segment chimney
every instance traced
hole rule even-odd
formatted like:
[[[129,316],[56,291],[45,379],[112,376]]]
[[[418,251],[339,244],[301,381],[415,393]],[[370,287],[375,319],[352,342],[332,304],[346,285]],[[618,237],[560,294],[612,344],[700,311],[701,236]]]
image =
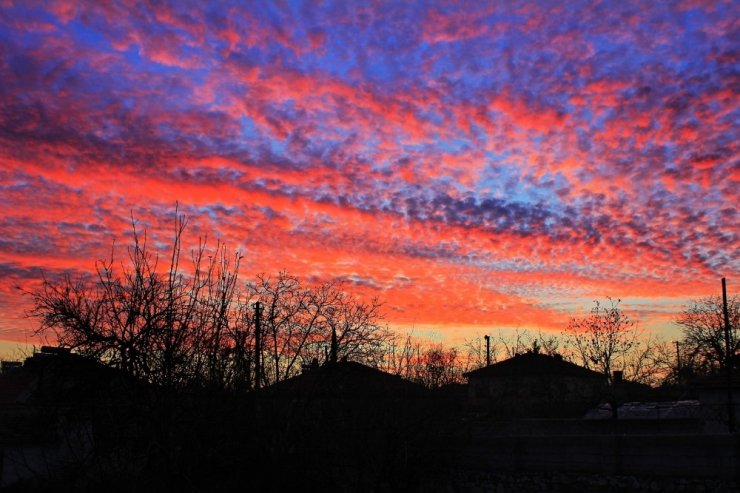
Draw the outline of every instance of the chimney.
[[[318,358],[313,358],[310,364],[302,364],[302,373],[305,373],[319,368],[319,365]]]
[[[623,371],[617,370],[616,370],[612,372],[612,380],[613,384],[621,383],[623,380]]]

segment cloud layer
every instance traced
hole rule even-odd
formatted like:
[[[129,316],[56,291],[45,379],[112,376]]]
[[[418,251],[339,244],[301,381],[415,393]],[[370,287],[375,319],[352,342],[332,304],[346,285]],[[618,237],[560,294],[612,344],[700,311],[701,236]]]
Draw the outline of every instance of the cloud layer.
[[[666,329],[665,304],[678,311],[682,299],[716,292],[720,277],[739,279],[738,236],[739,10],[737,2],[506,2],[482,3],[335,2],[217,3],[193,8],[184,2],[4,2],[0,6],[0,339],[24,337],[23,300],[12,286],[33,286],[43,272],[89,271],[95,259],[107,256],[113,239],[126,243],[130,211],[164,244],[176,200],[191,218],[192,238],[206,232],[245,252],[249,272],[287,270],[306,277],[344,279],[362,294],[381,296],[392,325],[436,328],[446,337],[494,327],[560,328],[571,312],[607,295],[655,303],[644,322]]]

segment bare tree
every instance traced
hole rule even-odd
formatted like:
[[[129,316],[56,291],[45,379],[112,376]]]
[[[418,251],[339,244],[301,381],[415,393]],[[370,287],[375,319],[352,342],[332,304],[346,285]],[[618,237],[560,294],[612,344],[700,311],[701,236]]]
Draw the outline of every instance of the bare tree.
[[[727,300],[730,325],[730,346],[729,359],[725,341],[723,309],[722,299],[718,296],[708,297],[693,301],[689,307],[678,317],[675,323],[681,327],[683,334],[682,346],[685,352],[683,364],[684,368],[691,368],[696,373],[712,373],[725,368],[727,359],[734,360],[740,349],[740,340],[738,336],[738,327],[740,327],[740,299],[737,295]]]
[[[375,365],[382,352],[382,346],[389,336],[387,329],[378,322],[382,319],[380,312],[381,304],[377,298],[373,298],[368,302],[364,302],[345,292],[342,284],[328,286],[336,292],[334,304],[330,309],[326,318],[329,331],[334,330],[337,336],[338,357],[350,359]]]
[[[555,355],[567,350],[563,341],[557,335],[550,333],[543,333],[542,331],[538,331],[535,341],[541,353],[549,355]]]
[[[414,380],[418,372],[418,363],[421,352],[421,345],[409,334],[402,338],[395,334],[390,334],[382,346],[382,352],[379,361],[378,368],[389,373],[400,376],[408,380]]]
[[[609,302],[608,306],[604,306],[597,301],[588,316],[580,318],[572,318],[567,328],[566,339],[573,350],[575,358],[582,366],[603,373],[611,383],[612,370],[616,369],[625,370],[626,360],[627,355],[637,346],[639,335],[635,324],[619,307],[619,301],[608,298]]]
[[[462,369],[458,358],[458,354],[456,348],[447,348],[440,344],[434,344],[423,352],[421,363],[416,380],[429,388],[437,388],[454,383],[460,383],[462,380]]]
[[[132,217],[133,245],[127,249],[128,257],[124,263],[116,263],[114,248],[109,259],[96,262],[94,278],[65,276],[57,280],[45,279],[40,289],[32,293],[34,306],[29,314],[40,319],[39,333],[52,332],[59,343],[143,379],[168,387],[194,384],[225,385],[228,365],[232,365],[231,354],[237,347],[232,320],[238,308],[234,302],[240,255],[231,255],[225,247],[219,244],[214,252],[209,250],[204,239],[192,253],[190,270],[184,270],[180,264],[183,232],[186,226],[185,218],[176,214],[173,242],[167,267],[160,270],[159,257],[149,251],[146,231],[140,232]]]
[[[264,360],[263,385],[283,380],[297,373],[300,368],[300,357],[305,347],[316,340],[322,339],[321,334],[323,321],[323,312],[331,301],[323,297],[317,297],[309,290],[302,287],[299,278],[281,271],[275,279],[263,274],[258,275],[255,282],[248,283],[247,287],[249,303],[260,301],[264,307],[263,334],[263,347],[258,350],[264,351]]]
[[[647,337],[637,338],[633,347],[623,358],[625,376],[628,380],[653,386],[659,386],[672,372],[674,358],[668,343],[657,335],[651,335]]]
[[[524,330],[516,329],[513,334],[506,335],[500,330],[498,334],[498,340],[507,358],[511,358],[519,354],[525,353],[531,346],[530,337],[528,331]]]
[[[350,359],[377,366],[381,364],[384,343],[391,338],[391,334],[381,322],[380,303],[376,298],[365,302],[346,292],[342,283],[331,281],[311,286],[304,286],[298,278],[282,271],[274,278],[264,275],[258,275],[255,281],[247,285],[249,303],[260,301],[265,307],[263,324],[265,336],[265,342],[262,349],[266,357],[264,377],[266,383],[281,381],[298,373],[302,365],[313,360],[324,361],[328,359],[333,331],[337,342],[337,357]]]
[[[421,384],[429,388],[438,388],[447,384],[464,382],[463,373],[472,369],[467,361],[467,357],[461,357],[460,353],[457,348],[445,346],[441,343],[418,339],[409,334],[402,338],[395,335],[383,342],[384,351],[378,367],[382,370],[402,377],[407,380]]]
[[[479,335],[476,335],[475,337],[465,340],[463,344],[464,354],[464,372],[472,371],[486,366],[487,360],[485,339]],[[490,359],[492,363],[497,361],[498,346],[494,343],[490,347]]]
[[[557,335],[545,333],[538,331],[536,335],[531,333],[526,329],[516,329],[513,334],[506,335],[499,331],[498,340],[506,355],[509,358],[528,352],[551,355],[557,354],[564,342]]]

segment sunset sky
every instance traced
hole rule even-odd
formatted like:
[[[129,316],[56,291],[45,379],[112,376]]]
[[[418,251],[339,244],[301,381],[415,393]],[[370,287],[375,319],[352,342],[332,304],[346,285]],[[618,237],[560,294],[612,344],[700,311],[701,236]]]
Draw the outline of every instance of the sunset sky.
[[[595,298],[616,297],[646,330],[675,339],[674,317],[690,299],[718,293],[723,275],[733,295],[740,284],[739,234],[740,2],[667,2],[318,2],[37,2],[0,0],[0,341],[0,356],[9,341],[29,341],[35,322],[23,317],[29,301],[16,286],[32,290],[43,276],[92,271],[96,259],[108,257],[114,239],[123,260],[133,214],[162,249],[169,243],[175,204],[190,218],[189,245],[205,234],[243,252],[243,277],[286,270],[307,279],[341,279],[358,296],[379,296],[389,325],[453,343],[474,335],[517,328],[560,332],[571,315],[585,312]]]

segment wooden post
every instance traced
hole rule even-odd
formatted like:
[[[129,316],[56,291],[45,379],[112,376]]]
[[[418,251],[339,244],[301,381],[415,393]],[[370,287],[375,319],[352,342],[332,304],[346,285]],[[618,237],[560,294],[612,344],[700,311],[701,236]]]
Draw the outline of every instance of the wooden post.
[[[489,335],[485,335],[486,345],[486,366],[490,366],[490,337]]]
[[[725,362],[727,378],[727,398],[729,431],[732,433],[735,432],[735,428],[734,409],[732,391],[732,368],[734,356],[734,352],[731,346],[730,335],[730,327],[727,298],[726,285],[726,279],[722,277],[723,314],[724,316],[724,326],[726,350],[725,358]]]
[[[255,319],[255,389],[259,389],[261,382],[261,317],[262,305],[259,301],[254,304],[255,314],[254,313]]]
[[[676,375],[677,379],[677,383],[681,384],[681,363],[679,345],[679,341],[674,341],[676,347],[677,367]]]

